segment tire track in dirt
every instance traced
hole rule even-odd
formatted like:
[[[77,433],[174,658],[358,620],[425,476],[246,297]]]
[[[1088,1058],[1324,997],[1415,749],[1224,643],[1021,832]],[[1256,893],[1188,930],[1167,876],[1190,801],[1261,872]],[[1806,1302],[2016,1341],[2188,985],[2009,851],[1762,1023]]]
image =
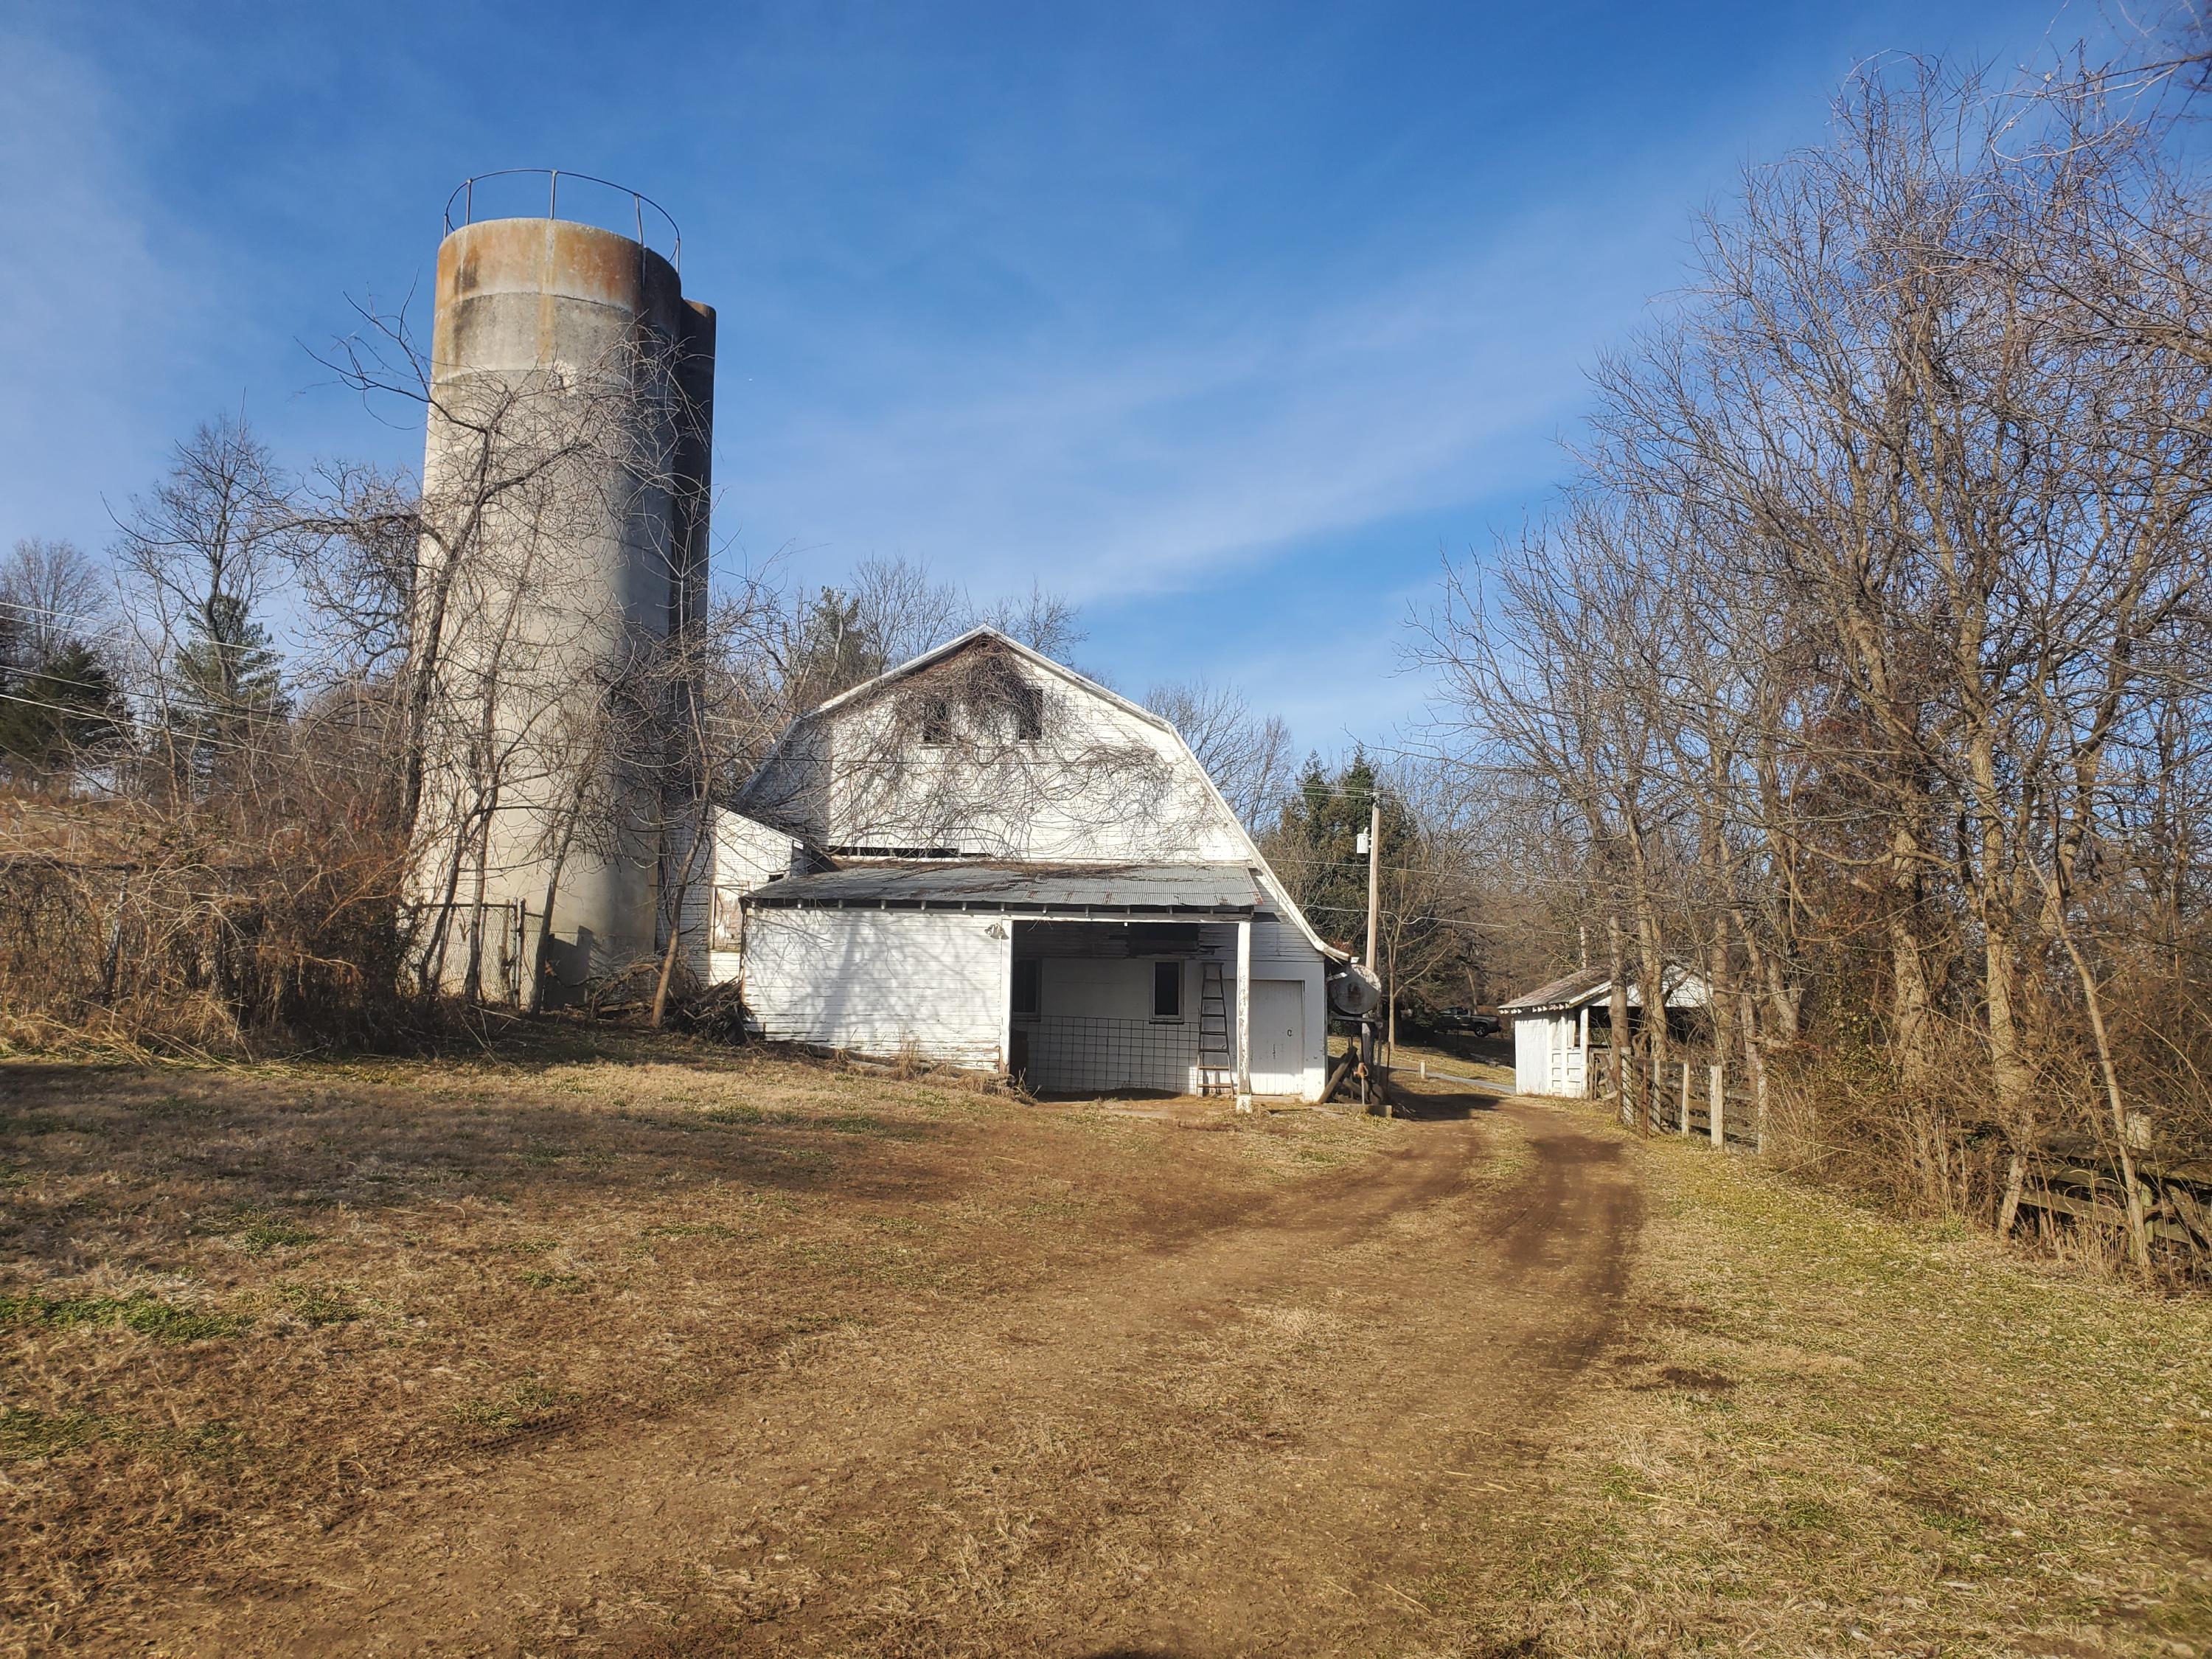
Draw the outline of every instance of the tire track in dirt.
[[[1448,1552],[1480,1547],[1481,1520],[1467,1536],[1466,1482],[1504,1495],[1498,1511],[1541,1500],[1528,1482],[1545,1451],[1548,1425],[1579,1374],[1613,1340],[1641,1203],[1617,1147],[1547,1109],[1514,1103],[1504,1113],[1528,1156],[1517,1181],[1411,1217],[1395,1236],[1372,1239],[1351,1253],[1338,1288],[1366,1322],[1370,1342],[1343,1358],[1371,1389],[1343,1389],[1306,1422],[1308,1443],[1327,1449],[1315,1468],[1286,1481],[1267,1463],[1248,1465],[1225,1508],[1251,1518],[1178,1563],[1178,1595],[1152,1611],[1144,1627],[1145,1644],[1159,1654],[1357,1653],[1417,1634],[1437,1620],[1407,1589],[1449,1566]]]
[[[264,1582],[297,1586],[292,1594],[202,1604],[181,1621],[179,1651],[337,1653],[464,1652],[1203,1654],[1350,1651],[1430,1617],[1405,1586],[1430,1573],[1470,1479],[1511,1491],[1540,1453],[1545,1416],[1609,1338],[1640,1206],[1619,1149],[1557,1113],[1513,1103],[1499,1114],[1419,1125],[1406,1151],[1306,1186],[1231,1226],[1118,1261],[1008,1302],[952,1306],[935,1328],[844,1336],[746,1394],[637,1431],[577,1436],[513,1457],[489,1477],[264,1562]],[[1503,1181],[1486,1176],[1487,1154],[1506,1147],[1519,1169]]]

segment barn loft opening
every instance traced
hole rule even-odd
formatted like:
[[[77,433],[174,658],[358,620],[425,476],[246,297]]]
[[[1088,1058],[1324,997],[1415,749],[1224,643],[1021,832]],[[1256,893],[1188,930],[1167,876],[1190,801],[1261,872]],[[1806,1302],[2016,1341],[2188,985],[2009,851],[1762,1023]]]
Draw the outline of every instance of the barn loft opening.
[[[926,745],[938,747],[950,745],[952,734],[952,711],[950,699],[943,696],[931,696],[924,698],[921,729],[921,742]]]

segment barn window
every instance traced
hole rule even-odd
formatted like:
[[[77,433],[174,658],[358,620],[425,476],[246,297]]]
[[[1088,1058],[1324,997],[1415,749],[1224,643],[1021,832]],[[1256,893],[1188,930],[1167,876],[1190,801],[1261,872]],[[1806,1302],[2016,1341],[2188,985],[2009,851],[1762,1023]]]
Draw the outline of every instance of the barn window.
[[[1152,1018],[1157,1020],[1180,1021],[1183,1017],[1182,1000],[1183,981],[1182,963],[1179,961],[1163,961],[1155,963],[1153,972]]]
[[[1017,959],[1013,963],[1012,1013],[1017,1017],[1036,1017],[1041,1012],[1041,961],[1037,959]]]
[[[1012,699],[1015,739],[1021,741],[1036,741],[1042,738],[1043,720],[1043,695],[1041,688],[1024,684],[1015,690]]]
[[[951,712],[949,700],[943,696],[930,696],[924,701],[921,722],[921,741],[926,745],[942,746],[949,744],[951,738]]]

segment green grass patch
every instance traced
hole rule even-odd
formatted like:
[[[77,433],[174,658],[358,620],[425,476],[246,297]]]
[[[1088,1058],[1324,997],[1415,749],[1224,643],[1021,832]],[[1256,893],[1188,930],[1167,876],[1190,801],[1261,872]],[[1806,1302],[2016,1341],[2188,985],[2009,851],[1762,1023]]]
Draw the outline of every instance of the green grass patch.
[[[261,1255],[279,1249],[295,1248],[319,1242],[319,1234],[264,1211],[248,1211],[240,1218],[240,1224],[232,1234],[241,1249],[249,1255]]]
[[[720,1223],[670,1223],[651,1225],[643,1230],[641,1236],[647,1239],[680,1239],[707,1238],[720,1241],[735,1241],[749,1237],[744,1231]]]
[[[166,1341],[181,1342],[235,1336],[252,1325],[252,1316],[179,1306],[141,1292],[122,1296],[89,1295],[51,1298],[31,1295],[0,1295],[0,1327],[43,1326],[60,1330],[100,1326],[121,1327]]]
[[[94,1414],[81,1410],[52,1413],[25,1407],[10,1407],[0,1412],[0,1462],[29,1461],[53,1456],[82,1447],[98,1436],[101,1426]]]
[[[52,1412],[19,1407],[0,1410],[0,1463],[33,1461],[64,1455],[103,1442],[139,1452],[161,1454],[203,1460],[228,1456],[239,1449],[237,1431],[227,1424],[205,1424],[187,1427],[168,1425],[152,1426],[127,1418],[106,1417],[82,1409]]]
[[[872,1113],[848,1111],[811,1113],[767,1109],[749,1103],[739,1103],[708,1107],[696,1115],[702,1121],[730,1127],[788,1128],[899,1140],[914,1140],[928,1137],[928,1127],[885,1118]]]
[[[574,1396],[557,1389],[532,1373],[523,1376],[503,1395],[465,1401],[455,1407],[455,1415],[465,1428],[496,1433],[514,1432],[556,1420],[574,1403]]]
[[[214,1115],[219,1109],[216,1103],[200,1100],[180,1094],[172,1094],[147,1100],[126,1102],[130,1109],[142,1116],[158,1120]]]
[[[1785,1500],[1778,1507],[1774,1519],[1776,1526],[1784,1531],[1830,1533],[1838,1530],[1843,1518],[1833,1506],[1819,1499],[1800,1498]]]

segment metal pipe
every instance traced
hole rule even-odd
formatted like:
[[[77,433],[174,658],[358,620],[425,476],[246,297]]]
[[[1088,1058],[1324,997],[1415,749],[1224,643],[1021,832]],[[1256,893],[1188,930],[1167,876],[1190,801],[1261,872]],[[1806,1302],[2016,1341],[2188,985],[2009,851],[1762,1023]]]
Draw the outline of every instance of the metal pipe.
[[[557,188],[564,170],[530,167],[498,169],[468,176],[448,196],[444,216],[445,230],[449,235],[454,228],[451,212],[457,200],[464,204],[464,224],[473,222],[473,185],[477,181],[509,176],[544,174],[549,179],[549,216],[557,217]],[[594,175],[567,173],[568,177],[632,196],[639,242],[643,246],[642,209],[650,206],[670,230],[672,246],[667,257],[671,266],[681,273],[681,228],[672,215],[659,202],[631,187]]]

